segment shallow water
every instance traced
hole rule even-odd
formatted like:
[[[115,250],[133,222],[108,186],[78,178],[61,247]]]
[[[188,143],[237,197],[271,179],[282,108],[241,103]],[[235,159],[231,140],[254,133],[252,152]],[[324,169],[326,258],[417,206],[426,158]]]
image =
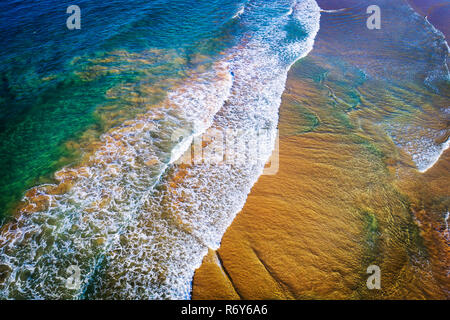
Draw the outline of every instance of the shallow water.
[[[321,13],[321,27],[312,50],[307,57],[297,62],[290,71],[280,110],[279,172],[273,176],[262,176],[253,188],[244,207],[225,234],[219,249],[210,252],[194,276],[193,299],[449,299],[449,252],[447,216],[449,201],[449,151],[445,152],[438,162],[423,174],[417,169],[421,164],[432,163],[448,137],[448,81],[445,76],[432,85],[425,80],[433,69],[442,67],[446,59],[442,37],[404,5],[392,6],[389,12],[383,9],[393,1],[317,1],[326,9],[347,9]],[[380,31],[368,31],[365,27],[365,8],[374,2],[382,7],[383,27]],[[381,269],[381,290],[367,290],[368,265],[378,265]],[[417,61],[409,55],[416,52]]]

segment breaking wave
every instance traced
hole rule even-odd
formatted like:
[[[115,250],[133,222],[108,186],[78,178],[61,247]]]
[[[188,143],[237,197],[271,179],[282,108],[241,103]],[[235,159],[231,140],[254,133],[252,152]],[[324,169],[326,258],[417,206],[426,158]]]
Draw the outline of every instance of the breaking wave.
[[[1,298],[74,299],[92,298],[97,299],[186,299],[190,297],[192,277],[209,248],[217,249],[224,233],[244,204],[250,190],[261,174],[273,150],[277,133],[278,111],[288,72],[293,63],[309,53],[319,28],[320,9],[315,1],[265,1],[259,0],[250,2],[238,14],[243,31],[236,46],[227,50],[206,70],[196,71],[181,85],[169,92],[164,102],[103,135],[94,153],[79,166],[65,168],[54,174],[59,184],[38,186],[28,191],[20,213],[0,230],[0,294]],[[238,163],[216,165],[207,161],[193,165],[179,165],[175,162],[188,150],[194,138],[212,129],[251,132],[238,137],[235,152],[239,153],[252,143],[258,144],[260,153],[248,154]],[[79,284],[74,287],[66,285],[72,265],[80,270]],[[266,135],[254,134],[265,129]],[[174,139],[174,132],[181,133]]]

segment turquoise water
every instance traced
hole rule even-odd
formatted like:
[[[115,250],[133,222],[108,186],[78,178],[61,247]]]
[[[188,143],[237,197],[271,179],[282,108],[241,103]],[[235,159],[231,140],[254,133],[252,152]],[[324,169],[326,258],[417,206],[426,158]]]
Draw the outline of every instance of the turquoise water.
[[[120,74],[105,74],[91,81],[80,78],[79,73],[94,64],[87,59],[104,56],[115,50],[140,53],[149,49],[172,50],[185,60],[183,64],[169,67],[165,72],[151,74],[153,82],[176,76],[190,68],[196,55],[201,54],[212,56],[235,41],[236,23],[229,20],[243,3],[236,1],[119,1],[109,1],[103,4],[96,1],[78,1],[82,16],[82,29],[71,31],[66,28],[66,8],[73,3],[66,1],[9,1],[0,3],[0,44],[2,48],[0,55],[0,151],[2,155],[0,159],[0,217],[4,217],[12,205],[22,197],[24,190],[49,177],[59,167],[71,162],[70,153],[64,146],[65,141],[75,138],[90,126],[102,130],[100,121],[94,115],[95,110],[105,103],[107,90],[124,83],[136,84],[140,81],[150,81],[141,69],[150,68],[150,62],[145,66],[136,62],[127,62]],[[117,61],[117,65],[125,64],[125,61]],[[69,157],[61,162],[61,157]],[[75,63],[74,59],[83,57]]]
[[[39,2],[11,2],[2,5],[2,45],[7,49],[2,52],[1,62],[3,79],[1,128],[2,174],[0,205],[4,214],[25,195],[18,214],[2,227],[0,239],[0,297],[5,298],[164,298],[189,299],[193,274],[209,248],[218,248],[222,235],[245,203],[246,196],[262,172],[275,144],[278,111],[289,67],[312,49],[314,38],[319,28],[320,10],[314,0],[288,0],[272,1],[114,1],[103,4],[80,0],[81,30],[68,31],[65,25],[67,3]],[[208,131],[231,131],[236,138],[235,150],[244,150],[250,143],[258,146],[259,152],[247,154],[238,164],[217,166],[207,156],[202,163],[186,168],[176,163],[187,148]],[[66,284],[74,265],[80,272],[79,283],[74,287]]]

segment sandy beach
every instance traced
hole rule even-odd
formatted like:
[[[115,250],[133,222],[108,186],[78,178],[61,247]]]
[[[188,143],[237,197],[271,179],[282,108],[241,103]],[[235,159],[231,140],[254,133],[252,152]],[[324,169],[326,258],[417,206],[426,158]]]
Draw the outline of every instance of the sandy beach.
[[[253,188],[244,208],[229,227],[218,250],[209,252],[194,277],[192,299],[449,299],[450,280],[448,274],[450,251],[445,215],[449,205],[450,151],[444,152],[437,163],[424,174],[419,173],[409,154],[400,148],[378,124],[382,115],[389,114],[394,107],[411,109],[411,101],[428,101],[437,110],[448,102],[448,88],[435,95],[426,92],[416,80],[406,80],[405,75],[398,86],[392,85],[401,49],[393,46],[385,50],[386,43],[356,42],[366,31],[355,31],[355,24],[365,24],[364,16],[345,11],[341,13],[322,14],[321,27],[313,51],[291,69],[280,109],[280,170],[275,176],[262,176]],[[370,290],[366,287],[367,267],[374,264],[380,267],[382,274],[382,290]],[[323,10],[355,6],[355,1],[317,1]],[[436,121],[428,125],[445,132],[439,139],[448,139],[448,122]],[[391,76],[382,75],[379,58],[385,59],[393,71]],[[359,70],[364,69],[369,73],[381,75],[366,81]],[[375,34],[375,39],[383,39],[387,30]],[[395,14],[389,13],[384,16],[393,21]],[[423,1],[414,1],[423,9]],[[356,94],[359,102],[353,104]]]
[[[70,29],[65,3],[3,1],[0,6],[3,15],[0,60],[0,175],[0,300],[176,300],[219,299],[450,299],[450,194],[448,186],[450,170],[450,75],[448,65],[448,2],[432,0],[376,0],[301,0],[159,1],[120,0],[111,5],[96,1],[83,1],[83,29]],[[370,285],[372,271],[380,270],[378,280]]]

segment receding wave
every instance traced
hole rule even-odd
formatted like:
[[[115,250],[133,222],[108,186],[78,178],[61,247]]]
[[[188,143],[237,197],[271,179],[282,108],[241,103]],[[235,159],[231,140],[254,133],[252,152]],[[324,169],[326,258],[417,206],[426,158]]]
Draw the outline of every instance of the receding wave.
[[[438,161],[443,153],[449,148],[450,144],[449,133],[448,129],[437,129],[425,128],[419,125],[403,126],[389,131],[396,144],[409,153],[417,168],[421,172],[425,172],[434,166]],[[437,29],[428,21],[427,17],[423,18],[408,4],[407,8],[411,11],[411,15],[423,25],[423,29],[430,34],[429,39],[429,46],[433,51],[433,57],[436,61],[434,65],[430,66],[426,73],[424,84],[434,92],[439,93],[441,86],[447,87],[450,80],[450,72],[448,66],[448,57],[450,50],[447,42],[443,33]],[[440,116],[444,121],[448,121],[450,106],[443,105],[440,109]],[[391,129],[396,126],[392,124],[388,126]]]

